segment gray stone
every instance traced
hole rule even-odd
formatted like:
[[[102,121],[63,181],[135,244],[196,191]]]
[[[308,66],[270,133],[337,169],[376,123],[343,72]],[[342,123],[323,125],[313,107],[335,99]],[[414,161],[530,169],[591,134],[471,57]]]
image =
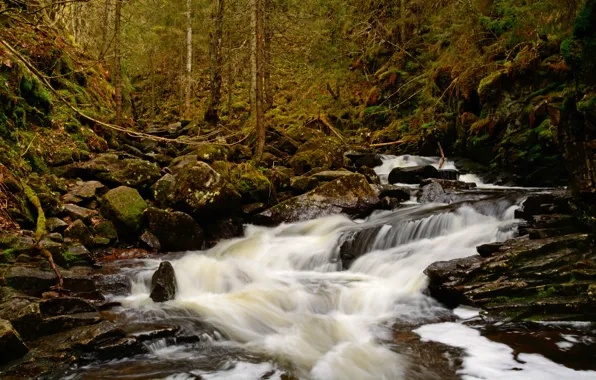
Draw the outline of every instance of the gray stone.
[[[6,320],[0,319],[0,352],[2,353],[0,356],[0,364],[5,364],[11,361],[19,358],[25,355],[29,351],[26,345],[24,344],[19,335],[15,330],[10,322]]]
[[[177,287],[175,273],[174,269],[170,262],[166,261],[161,263],[158,269],[154,274],[152,278],[152,283],[150,297],[155,302],[166,302],[175,298]]]

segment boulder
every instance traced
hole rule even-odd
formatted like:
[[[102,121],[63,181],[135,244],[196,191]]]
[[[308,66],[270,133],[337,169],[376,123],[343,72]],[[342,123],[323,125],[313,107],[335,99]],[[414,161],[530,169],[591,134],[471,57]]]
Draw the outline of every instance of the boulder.
[[[244,203],[251,203],[258,202],[269,203],[270,199],[275,197],[275,190],[265,174],[257,168],[251,163],[238,164],[230,170],[230,179],[237,192],[241,195]]]
[[[166,211],[154,208],[148,208],[145,213],[148,223],[149,229],[157,238],[161,245],[161,251],[170,252],[193,250],[199,250],[203,248],[204,240],[204,235],[203,231],[195,220],[189,215],[185,213],[177,211]]]
[[[457,181],[459,177],[459,171],[455,169],[439,169],[438,172],[438,178],[440,179]]]
[[[490,243],[481,245],[476,248],[479,255],[483,257],[489,257],[498,252],[503,245],[503,243],[496,242],[494,243]]]
[[[19,358],[25,355],[29,351],[27,347],[22,341],[20,336],[9,321],[0,318],[0,352],[3,352],[0,356],[0,365],[5,364],[11,361]]]
[[[414,184],[418,184],[423,180],[429,178],[439,178],[439,172],[434,166],[428,165],[423,166],[401,167],[395,168],[391,171],[388,177],[388,182],[391,184],[399,183]]]
[[[312,175],[312,177],[316,178],[318,181],[323,182],[333,181],[334,180],[342,177],[347,175],[354,174],[354,173],[345,170],[342,170],[338,171],[322,171]]]
[[[170,262],[166,261],[161,263],[158,269],[152,277],[152,281],[150,297],[154,302],[166,302],[175,298],[177,286],[176,281],[175,272],[173,267]]]
[[[165,207],[168,202],[168,197],[173,189],[175,185],[176,181],[176,177],[170,173],[166,174],[155,183],[153,187],[154,195],[155,200],[162,206]]]
[[[227,161],[229,153],[229,148],[223,145],[214,144],[205,143],[198,145],[193,149],[196,154],[199,160],[209,163],[216,161]]]
[[[429,184],[422,187],[418,194],[418,201],[423,204],[426,203],[441,202],[445,193],[444,188],[438,183],[434,182]]]
[[[380,206],[380,200],[363,175],[357,174],[351,174],[322,185],[307,193],[287,200],[257,215],[257,223],[272,225],[301,221],[329,215],[342,213],[358,217],[364,216]]]
[[[305,194],[303,193],[310,191],[315,188],[319,185],[319,181],[314,177],[302,176],[298,176],[290,178],[290,188],[295,195]]]
[[[374,184],[377,185],[381,183],[380,179],[376,172],[372,168],[365,166],[360,166],[357,170],[358,174],[363,174],[367,179],[370,184]]]
[[[216,172],[207,164],[203,162],[196,162],[186,166],[177,176],[175,184],[168,198],[168,204],[180,210],[198,217],[210,217],[215,213],[219,215],[233,213],[238,210],[242,198],[240,194],[235,190],[234,186],[227,182],[221,175]]]
[[[101,208],[102,214],[113,221],[121,237],[125,237],[128,233],[138,233],[141,229],[144,211],[147,207],[146,203],[140,195],[137,190],[129,187],[122,186],[111,190],[102,198],[102,206]]]
[[[62,232],[68,227],[68,223],[60,219],[55,217],[50,217],[52,218],[47,218],[46,223],[46,229],[50,232]]]
[[[88,182],[78,181],[69,193],[73,196],[83,199],[91,199],[104,194],[108,191],[107,187],[98,181],[86,181]]]
[[[351,165],[357,168],[364,166],[369,168],[373,168],[382,165],[383,162],[380,155],[369,151],[350,151],[345,153],[346,158],[349,160]]]
[[[98,216],[98,211],[82,207],[72,204],[65,204],[63,208],[63,213],[70,217],[73,220],[82,220],[86,222],[90,222],[92,218]]]
[[[389,184],[380,185],[375,187],[380,198],[387,197],[398,199],[400,201],[405,201],[410,200],[411,196],[409,188],[405,187],[401,187],[394,185]]]
[[[50,316],[56,316],[70,314],[93,312],[97,311],[97,309],[87,301],[83,299],[75,297],[58,297],[42,300],[39,304],[40,311],[43,315]]]
[[[95,261],[91,255],[89,251],[83,244],[76,242],[69,245],[64,252],[62,256],[63,256],[66,265],[74,266],[75,265],[91,265],[95,264]],[[96,239],[93,239],[94,244]],[[58,263],[62,266],[64,264]]]
[[[93,243],[93,237],[88,227],[84,224],[82,220],[76,220],[65,230],[64,235],[67,238],[81,242],[83,244],[88,245]]]
[[[208,240],[207,244],[209,247],[214,245],[221,240],[231,239],[237,237],[242,236],[244,231],[244,220],[238,217],[227,217],[229,218],[218,219],[205,225],[205,231]]]
[[[339,169],[344,167],[344,159],[343,155],[344,147],[342,143],[338,140],[330,137],[324,137],[320,138],[313,138],[309,140],[301,146],[289,162],[295,173],[299,175],[306,173],[315,168],[323,168],[324,170],[333,169]]]
[[[139,238],[142,245],[143,246],[155,253],[159,252],[161,249],[161,244],[158,238],[152,233],[148,231],[145,231]]]

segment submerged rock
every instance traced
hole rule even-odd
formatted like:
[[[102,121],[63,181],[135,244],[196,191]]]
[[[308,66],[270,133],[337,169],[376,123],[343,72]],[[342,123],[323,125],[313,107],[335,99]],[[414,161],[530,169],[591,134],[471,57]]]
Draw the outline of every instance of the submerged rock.
[[[439,178],[439,172],[434,166],[430,165],[425,165],[423,166],[401,167],[395,168],[389,173],[388,180],[390,184],[400,183],[413,184],[419,184],[422,180],[430,178]]]
[[[256,219],[258,223],[271,225],[301,221],[334,214],[344,213],[351,216],[363,217],[380,206],[380,200],[363,175],[357,174],[350,174],[320,186],[305,194],[287,200],[259,214]]]
[[[152,278],[152,283],[150,297],[154,302],[166,302],[175,298],[177,288],[174,268],[170,262],[166,261],[161,263],[158,269],[154,274]]]
[[[9,321],[0,318],[0,352],[2,353],[0,356],[0,364],[5,364],[11,361],[19,358],[23,356],[28,352],[28,348],[22,341],[18,333],[14,329],[12,325]]]
[[[160,250],[166,252],[171,252],[193,250],[198,250],[203,248],[204,240],[204,235],[203,231],[195,220],[190,215],[177,211],[166,211],[154,208],[148,208],[145,213],[150,231],[157,237],[161,246]]]

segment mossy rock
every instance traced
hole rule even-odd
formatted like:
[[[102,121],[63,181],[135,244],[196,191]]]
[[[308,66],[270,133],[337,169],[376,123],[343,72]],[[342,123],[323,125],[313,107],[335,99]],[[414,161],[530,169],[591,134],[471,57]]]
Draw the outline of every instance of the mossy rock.
[[[226,146],[214,144],[201,144],[195,148],[194,152],[197,154],[198,160],[203,161],[209,163],[216,161],[227,160],[229,154],[229,150]]]
[[[147,208],[147,204],[136,189],[124,186],[123,185],[106,193],[102,199],[102,205],[101,210],[103,215],[113,221],[121,238],[125,238],[129,234],[136,234],[141,231],[144,210]]]
[[[247,146],[243,145],[235,145],[234,147],[233,145],[229,158],[230,160],[237,163],[241,163],[247,161],[251,159],[253,154],[251,149]]]
[[[292,126],[286,130],[286,134],[294,140],[300,142],[306,142],[314,138],[324,138],[325,134],[321,131],[304,126]]]
[[[316,138],[311,139],[301,146],[289,162],[295,173],[299,175],[306,173],[314,168],[331,169],[338,169],[344,167],[344,152],[346,149],[338,139],[328,137]]]
[[[263,173],[263,172],[256,168],[250,163],[237,165],[231,169],[230,175],[231,181],[234,185],[236,189],[241,195],[245,203],[261,202],[268,203],[271,197],[275,195],[275,190],[267,177]]]
[[[108,171],[97,174],[98,179],[103,180],[111,184],[129,186],[141,190],[147,190],[159,179],[161,175],[159,167],[154,163],[148,161],[137,159],[122,159],[123,166],[118,167],[118,169],[114,171]]]
[[[176,181],[176,177],[174,175],[167,173],[154,184],[153,189],[155,199],[162,207],[166,207],[168,203],[168,198],[175,185]]]
[[[149,230],[157,237],[160,243],[162,252],[172,252],[203,249],[204,235],[203,231],[192,217],[185,213],[177,211],[167,211],[154,208],[149,208],[144,212],[147,218]]]

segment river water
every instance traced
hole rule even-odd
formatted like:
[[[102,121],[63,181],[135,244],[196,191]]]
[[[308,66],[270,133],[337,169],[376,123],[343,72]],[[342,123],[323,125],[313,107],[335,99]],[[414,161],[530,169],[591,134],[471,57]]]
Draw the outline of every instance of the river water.
[[[596,379],[589,357],[595,353],[596,338],[589,324],[554,324],[535,327],[488,324],[479,317],[478,311],[464,308],[449,311],[425,294],[427,279],[423,272],[430,263],[475,255],[477,245],[514,238],[519,221],[514,219],[514,212],[529,193],[545,190],[500,187],[484,184],[477,175],[467,174],[460,179],[477,182],[479,188],[459,192],[446,204],[417,204],[414,199],[397,210],[377,212],[365,220],[355,220],[339,215],[271,228],[246,226],[244,237],[222,242],[208,251],[182,253],[148,259],[119,262],[120,270],[131,277],[132,294],[113,298],[123,304],[114,317],[123,324],[165,324],[180,327],[178,339],[160,339],[147,342],[150,354],[117,361],[95,363],[71,370],[67,379],[291,379],[335,380],[422,379]],[[153,303],[149,297],[151,276],[162,260],[170,260],[175,268],[178,289],[176,299],[162,304]],[[423,164],[439,165],[437,158],[385,156],[376,171],[383,181],[393,167]],[[452,162],[447,162],[445,168],[455,168]]]

